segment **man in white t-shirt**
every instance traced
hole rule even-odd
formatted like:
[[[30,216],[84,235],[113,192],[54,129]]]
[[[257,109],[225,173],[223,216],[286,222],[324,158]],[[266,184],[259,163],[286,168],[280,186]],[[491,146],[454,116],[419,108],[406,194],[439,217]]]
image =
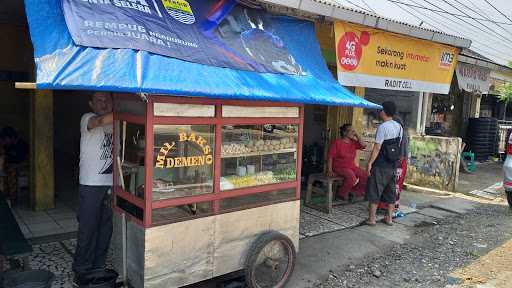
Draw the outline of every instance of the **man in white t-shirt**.
[[[388,208],[387,214],[383,220],[386,225],[393,225],[392,218],[395,206],[396,188],[396,171],[398,160],[399,162],[401,137],[403,137],[403,129],[401,125],[393,119],[397,111],[396,106],[394,102],[387,101],[382,104],[383,109],[379,115],[383,122],[378,128],[376,134],[376,138],[371,155],[367,170],[369,177],[366,188],[366,197],[369,202],[369,217],[367,224],[371,226],[376,225],[376,213],[379,202],[387,203]]]
[[[73,268],[75,275],[75,285],[79,284],[81,277],[86,273],[100,269],[104,269],[112,232],[112,210],[110,204],[110,190],[112,186],[112,176],[113,164],[112,157],[113,129],[112,96],[107,92],[95,92],[88,103],[93,113],[87,113],[82,116],[80,125],[81,133],[80,150],[79,183],[80,205],[78,213],[78,220],[79,224],[77,245],[74,257]]]

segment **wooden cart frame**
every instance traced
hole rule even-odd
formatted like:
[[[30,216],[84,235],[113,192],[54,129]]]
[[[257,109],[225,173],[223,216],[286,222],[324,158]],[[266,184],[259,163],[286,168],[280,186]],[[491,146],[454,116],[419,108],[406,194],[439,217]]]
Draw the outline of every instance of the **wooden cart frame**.
[[[123,271],[125,280],[135,287],[179,287],[239,270],[245,269],[245,259],[250,258],[252,246],[257,243],[260,236],[270,233],[277,233],[287,240],[294,254],[298,248],[300,208],[302,144],[304,109],[303,105],[286,103],[222,100],[203,98],[148,95],[142,100],[140,96],[131,94],[114,94],[114,159],[120,154],[119,133],[123,123],[131,123],[143,126],[145,130],[144,175],[144,198],[138,197],[124,189],[118,178],[114,176],[113,205],[115,213],[113,242],[115,254],[114,261],[116,268]],[[266,125],[292,125],[296,127],[295,174],[295,180],[221,191],[222,139],[224,125]],[[214,127],[213,164],[213,193],[158,200],[153,200],[153,174],[155,165],[154,148],[154,125],[209,125]],[[191,216],[184,219],[166,219],[155,223],[153,212],[157,209],[197,204],[199,203],[211,203],[211,213]],[[162,104],[174,104],[189,107],[196,105],[210,105],[215,111],[206,117],[192,116],[161,116],[154,112]],[[267,201],[238,206],[230,209],[221,209],[221,200],[263,193],[274,193],[269,195],[277,195],[282,191],[288,191],[285,198],[264,197]],[[222,111],[226,107],[241,111],[255,109],[268,117],[257,117],[253,115],[249,117],[225,116]],[[132,104],[136,111],[132,114],[117,108],[117,103],[124,102]],[[142,212],[138,217],[123,207],[119,201],[128,203]],[[114,160],[114,175],[123,174],[119,169],[119,162]],[[296,111],[288,115],[281,115],[275,111]],[[119,258],[122,253],[123,265]]]

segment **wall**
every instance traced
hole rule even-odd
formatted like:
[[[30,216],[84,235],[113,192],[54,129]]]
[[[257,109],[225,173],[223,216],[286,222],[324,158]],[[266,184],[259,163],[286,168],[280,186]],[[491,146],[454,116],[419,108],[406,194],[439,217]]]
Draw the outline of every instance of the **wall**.
[[[446,191],[455,191],[457,187],[459,172],[462,138],[453,138],[429,136],[410,136],[410,149],[409,166],[407,174],[406,183],[418,186]]]
[[[3,77],[0,80],[0,127],[8,125],[17,128],[24,139],[28,139],[29,133],[29,115],[30,91],[14,89],[14,81],[30,81],[30,78],[33,73],[33,67],[32,48],[28,32],[27,27],[23,25],[16,25],[0,24],[0,55],[2,55],[0,62],[0,71],[2,75],[13,74],[21,74],[27,76],[16,76],[24,79],[5,79],[10,77]]]
[[[30,90],[19,90],[14,88],[14,83],[10,82],[0,82],[0,128],[6,126],[12,126],[18,130],[22,138],[28,141],[29,137],[29,118]]]
[[[304,134],[303,145],[311,145],[317,141],[320,145],[324,145],[323,140],[322,133],[326,131],[327,111],[327,106],[313,105],[305,105],[304,114]]]
[[[86,91],[56,91],[54,93],[54,145],[55,173],[57,181],[55,183],[55,191],[58,198],[68,203],[77,204],[78,199],[77,195],[80,140],[80,120],[82,115],[90,110],[88,103],[90,92]]]
[[[385,101],[393,101],[397,106],[399,114],[405,122],[406,125],[410,134],[415,134],[417,129],[418,121],[419,103],[420,97],[419,92],[409,91],[401,91],[366,88],[365,99],[366,99],[372,102],[380,104]],[[380,122],[378,119],[378,110],[373,110],[365,109],[365,127],[367,127],[364,135],[373,139],[376,128]]]
[[[491,70],[491,72],[490,77],[493,78],[504,81],[508,82],[512,82],[512,71],[508,73],[503,71],[499,71]]]

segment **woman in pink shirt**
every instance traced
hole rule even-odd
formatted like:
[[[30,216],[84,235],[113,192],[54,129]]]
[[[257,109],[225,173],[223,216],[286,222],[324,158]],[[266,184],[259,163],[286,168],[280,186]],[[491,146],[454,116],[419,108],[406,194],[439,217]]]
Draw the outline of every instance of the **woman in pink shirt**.
[[[343,200],[348,200],[349,194],[351,191],[355,192],[356,197],[363,197],[364,195],[368,176],[366,171],[358,167],[355,162],[357,151],[367,148],[362,142],[360,138],[350,124],[346,124],[340,127],[340,134],[341,138],[336,140],[331,146],[328,153],[328,162],[327,173],[329,177],[338,176],[344,178],[343,184],[338,192],[338,196]]]

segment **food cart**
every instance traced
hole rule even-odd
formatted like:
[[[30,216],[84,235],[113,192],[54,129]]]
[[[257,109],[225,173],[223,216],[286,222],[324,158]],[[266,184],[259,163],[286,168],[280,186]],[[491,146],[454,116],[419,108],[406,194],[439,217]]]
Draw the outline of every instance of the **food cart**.
[[[303,109],[302,105],[247,101],[230,101],[149,95],[146,103],[135,95],[116,95],[114,99],[115,117],[114,147],[115,155],[114,205],[116,213],[114,237],[126,237],[114,239],[117,270],[126,272],[128,282],[135,287],[179,287],[235,271],[244,270],[249,287],[283,287],[293,270],[299,238],[300,190],[300,177]]]
[[[179,287],[242,269],[250,287],[283,287],[293,270],[299,240],[300,186],[303,121],[303,103],[374,108],[380,107],[358,97],[338,84],[327,68],[317,41],[313,22],[269,14],[253,1],[222,0],[128,1],[24,0],[37,68],[35,89],[59,89],[113,92],[114,107],[113,162],[113,207],[115,211],[113,240],[114,265],[127,285],[134,287]]]

